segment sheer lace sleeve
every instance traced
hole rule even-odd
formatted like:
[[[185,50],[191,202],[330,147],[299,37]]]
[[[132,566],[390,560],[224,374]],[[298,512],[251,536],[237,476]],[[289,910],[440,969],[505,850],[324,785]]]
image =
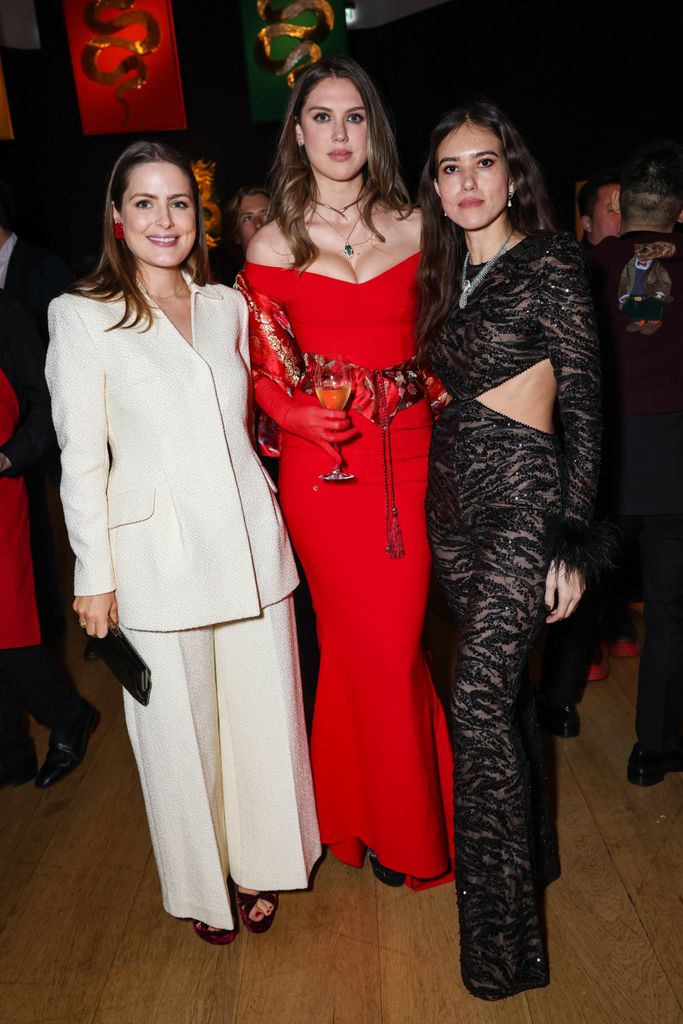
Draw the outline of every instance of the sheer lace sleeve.
[[[558,403],[564,441],[563,514],[552,523],[551,552],[554,559],[565,564],[569,570],[579,570],[589,580],[610,564],[612,548],[611,527],[592,523],[600,463],[601,433],[601,407],[599,351],[593,307],[582,253],[577,243],[569,235],[558,235],[551,240],[544,256],[540,293],[540,322],[546,336],[549,354],[557,381]]]

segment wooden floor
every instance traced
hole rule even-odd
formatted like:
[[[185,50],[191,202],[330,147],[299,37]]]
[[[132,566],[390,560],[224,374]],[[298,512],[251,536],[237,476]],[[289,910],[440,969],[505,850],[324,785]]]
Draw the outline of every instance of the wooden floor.
[[[355,871],[329,857],[319,866],[311,892],[285,895],[274,928],[266,937],[241,934],[230,948],[213,948],[196,939],[189,924],[164,914],[137,775],[126,734],[119,688],[102,664],[84,664],[80,632],[71,625],[67,657],[82,692],[102,710],[102,720],[85,761],[71,777],[42,794],[31,785],[0,792],[0,1024],[472,1024],[683,1024],[683,775],[669,777],[660,785],[643,791],[625,782],[625,765],[633,740],[636,662],[613,662],[609,680],[589,687],[581,704],[582,732],[578,739],[554,742],[548,749],[556,807],[563,875],[546,894],[546,909],[552,976],[551,986],[497,1003],[484,1003],[466,994],[459,977],[457,920],[451,886],[418,894],[378,885],[368,867]],[[46,734],[35,728],[39,757],[46,748]]]

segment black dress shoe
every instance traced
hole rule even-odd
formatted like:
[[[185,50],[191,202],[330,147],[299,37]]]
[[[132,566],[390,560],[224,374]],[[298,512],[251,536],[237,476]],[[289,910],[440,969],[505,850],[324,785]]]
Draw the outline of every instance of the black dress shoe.
[[[0,762],[0,790],[10,786],[17,787],[30,781],[35,778],[37,771],[37,765],[35,754],[18,762],[14,762],[10,763]]]
[[[368,855],[375,877],[384,884],[393,887],[397,887],[402,886],[405,882],[405,874],[387,868],[378,860],[377,855],[374,850],[368,848]]]
[[[543,727],[553,734],[561,738],[570,738],[578,736],[580,731],[580,721],[578,713],[574,705],[556,706],[546,704],[541,698],[537,698],[537,711],[539,722]]]
[[[627,769],[627,777],[629,782],[641,786],[649,786],[654,785],[662,781],[668,772],[683,772],[683,742],[682,740],[677,751],[645,751],[636,742],[629,759]]]
[[[100,712],[83,699],[81,711],[75,723],[66,730],[54,729],[51,734],[47,756],[35,780],[36,787],[42,789],[50,787],[72,772],[80,763],[85,755],[90,734],[94,731],[100,720]]]

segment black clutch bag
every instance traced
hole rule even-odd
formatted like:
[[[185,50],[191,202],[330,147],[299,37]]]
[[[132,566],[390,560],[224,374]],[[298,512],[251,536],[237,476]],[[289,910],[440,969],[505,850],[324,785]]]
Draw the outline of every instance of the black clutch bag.
[[[118,626],[110,618],[108,634],[103,638],[89,636],[88,639],[101,656],[103,660],[125,689],[140,703],[145,706],[149,703],[151,688],[151,671]]]

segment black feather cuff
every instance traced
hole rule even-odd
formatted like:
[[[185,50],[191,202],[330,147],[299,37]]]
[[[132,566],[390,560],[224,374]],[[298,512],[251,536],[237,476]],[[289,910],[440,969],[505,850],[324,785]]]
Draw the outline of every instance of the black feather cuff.
[[[618,528],[609,522],[594,523],[588,526],[575,519],[566,519],[554,517],[549,520],[547,537],[549,561],[564,564],[570,574],[576,571],[582,574],[587,584],[595,583],[604,573],[614,568],[618,561],[620,548],[620,534]]]

